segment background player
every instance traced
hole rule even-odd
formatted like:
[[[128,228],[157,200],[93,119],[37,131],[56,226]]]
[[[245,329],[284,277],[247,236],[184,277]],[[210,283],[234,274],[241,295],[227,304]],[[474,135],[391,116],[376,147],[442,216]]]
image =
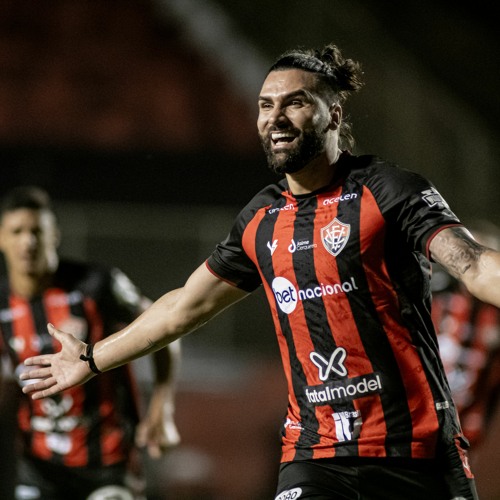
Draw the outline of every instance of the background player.
[[[34,401],[24,396],[19,402],[17,425],[21,435],[15,498],[19,500],[30,499],[52,500],[98,498],[98,491],[117,499],[129,499],[141,482],[127,482],[138,470],[137,454],[133,453],[134,443],[147,448],[151,457],[158,457],[169,447],[179,443],[179,437],[174,421],[174,374],[179,357],[179,346],[175,344],[154,354],[155,382],[148,410],[139,425],[138,394],[130,367],[125,367],[94,380],[88,386],[69,389],[44,401]],[[0,209],[0,248],[4,254],[7,275],[0,284],[0,349],[18,375],[26,358],[37,353],[52,353],[60,347],[46,334],[45,322],[50,321],[86,342],[95,342],[131,321],[151,304],[120,270],[60,259],[57,252],[59,232],[48,194],[38,187],[20,186],[6,194]]]

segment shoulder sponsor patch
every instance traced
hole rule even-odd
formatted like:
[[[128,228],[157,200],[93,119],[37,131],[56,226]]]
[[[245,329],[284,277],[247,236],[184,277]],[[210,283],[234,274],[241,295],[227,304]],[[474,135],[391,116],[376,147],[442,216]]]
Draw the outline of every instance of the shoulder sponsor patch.
[[[448,209],[449,207],[445,200],[442,197],[438,191],[434,187],[426,190],[422,191],[422,199],[431,207],[436,207],[440,209]]]

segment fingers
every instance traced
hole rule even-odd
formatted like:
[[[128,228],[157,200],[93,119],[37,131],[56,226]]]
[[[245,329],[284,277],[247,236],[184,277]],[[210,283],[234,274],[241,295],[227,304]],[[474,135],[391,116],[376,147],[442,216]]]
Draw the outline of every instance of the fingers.
[[[51,396],[60,392],[60,389],[55,388],[51,388],[51,389],[35,392],[31,394],[31,398],[34,400],[42,399]],[[58,386],[53,386],[56,387]]]
[[[135,444],[139,448],[146,448],[149,456],[154,459],[157,459],[161,457],[167,452],[178,445],[180,442],[180,438],[176,440],[172,440],[168,438],[162,434],[155,434],[147,435],[142,434],[136,436]]]
[[[40,399],[54,394],[59,391],[57,384],[56,379],[52,377],[42,380],[40,380],[32,384],[27,385],[22,388],[22,392],[26,394],[30,394],[33,399]]]
[[[38,367],[38,368],[20,373],[19,378],[23,381],[27,380],[42,379],[46,379],[51,377],[51,372],[50,367]]]
[[[67,334],[57,329],[52,323],[48,323],[47,325],[47,329],[50,335],[54,337],[57,341],[62,342],[62,337]]]
[[[147,450],[148,454],[151,458],[156,459],[161,458],[171,447],[169,446],[164,442],[160,440],[159,442],[155,440],[156,441],[150,441],[147,445]]]
[[[164,454],[168,447],[165,442],[164,437],[161,432],[156,432],[151,428],[143,424],[144,425],[139,425],[136,431],[135,443],[138,448],[145,448],[149,456],[154,459],[158,459]]]
[[[24,365],[29,366],[37,365],[42,366],[50,366],[51,364],[51,360],[53,356],[52,354],[47,354],[49,355],[41,355],[35,356],[28,358],[24,361]],[[29,373],[32,371],[29,371],[25,373]]]
[[[148,455],[153,459],[158,459],[162,457],[165,453],[167,451],[167,447],[163,446],[154,445],[150,445],[149,447],[148,445]]]

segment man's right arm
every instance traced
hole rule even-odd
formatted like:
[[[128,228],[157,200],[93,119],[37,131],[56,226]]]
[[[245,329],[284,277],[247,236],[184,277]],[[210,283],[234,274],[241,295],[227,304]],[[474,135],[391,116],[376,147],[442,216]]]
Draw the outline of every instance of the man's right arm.
[[[216,277],[202,264],[189,278],[183,287],[169,292],[156,301],[132,323],[118,332],[96,343],[93,352],[95,364],[100,371],[106,371],[158,350],[173,341],[198,328],[229,306],[245,297],[249,294]],[[85,351],[86,345],[70,335],[50,327],[49,331],[62,345],[62,350],[56,354],[35,356],[26,360],[25,364],[37,367],[22,374],[23,380],[40,379],[36,382],[24,386],[23,392],[31,394],[34,400],[55,394],[65,389],[85,382],[94,376],[87,364],[79,358]]]
[[[472,236],[468,230],[462,227],[450,227],[442,230],[434,236],[429,245],[430,254],[433,260],[441,264],[448,273],[463,283],[471,294],[480,300],[500,308],[500,252],[484,246],[477,242]]]

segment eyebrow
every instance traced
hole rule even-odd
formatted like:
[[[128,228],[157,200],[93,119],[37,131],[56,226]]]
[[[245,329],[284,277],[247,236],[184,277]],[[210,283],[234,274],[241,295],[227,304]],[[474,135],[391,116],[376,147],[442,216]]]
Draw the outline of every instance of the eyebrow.
[[[312,94],[303,89],[301,89],[292,92],[283,96],[283,100],[292,99],[290,98],[298,97],[302,97],[311,98]],[[260,101],[267,101],[272,100],[272,98],[264,95],[260,95],[258,99]]]

